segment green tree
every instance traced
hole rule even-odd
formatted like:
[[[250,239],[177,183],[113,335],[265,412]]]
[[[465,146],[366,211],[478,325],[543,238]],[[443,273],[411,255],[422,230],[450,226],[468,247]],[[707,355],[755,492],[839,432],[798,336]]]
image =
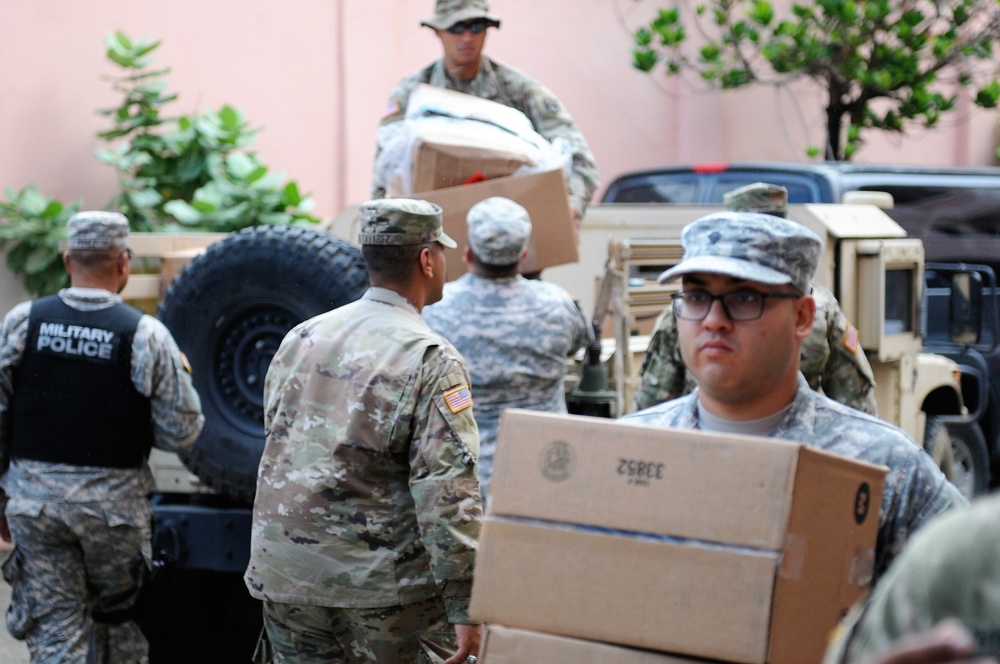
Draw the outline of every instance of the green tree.
[[[863,143],[862,135],[867,129],[901,133],[908,121],[932,128],[944,113],[954,108],[960,86],[972,89],[977,106],[996,108],[1000,92],[993,52],[1000,33],[1000,0],[820,0],[792,4],[783,16],[768,0],[709,0],[660,10],[652,21],[635,31],[634,67],[650,73],[660,66],[669,75],[692,73],[714,88],[733,89],[762,83],[783,85],[806,77],[826,91],[826,149],[809,148],[812,155],[823,154],[827,159],[848,160]],[[697,45],[688,33],[692,28],[700,34]]]

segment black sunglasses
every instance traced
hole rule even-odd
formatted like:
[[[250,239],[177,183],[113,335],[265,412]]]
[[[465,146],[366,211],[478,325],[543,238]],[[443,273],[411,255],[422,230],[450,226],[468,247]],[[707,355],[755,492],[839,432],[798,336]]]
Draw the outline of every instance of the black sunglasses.
[[[484,19],[476,19],[474,20],[456,23],[447,28],[447,32],[456,35],[462,34],[467,30],[474,34],[479,34],[484,32],[490,26],[490,22]]]

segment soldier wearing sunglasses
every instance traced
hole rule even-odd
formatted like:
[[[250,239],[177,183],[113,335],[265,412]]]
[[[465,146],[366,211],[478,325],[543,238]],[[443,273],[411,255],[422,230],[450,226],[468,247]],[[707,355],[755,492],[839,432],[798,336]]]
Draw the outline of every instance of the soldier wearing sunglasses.
[[[443,47],[443,57],[403,79],[391,92],[378,131],[378,153],[393,135],[393,124],[405,118],[410,94],[418,84],[423,83],[488,99],[519,110],[527,116],[538,133],[551,142],[559,141],[567,147],[572,157],[572,167],[567,179],[570,205],[579,224],[599,182],[594,158],[583,135],[559,100],[547,87],[524,73],[494,60],[483,54],[488,27],[499,28],[501,20],[489,12],[488,0],[436,0],[435,15],[420,23],[434,30]],[[372,198],[384,198],[389,176],[388,167],[375,170],[373,175]]]

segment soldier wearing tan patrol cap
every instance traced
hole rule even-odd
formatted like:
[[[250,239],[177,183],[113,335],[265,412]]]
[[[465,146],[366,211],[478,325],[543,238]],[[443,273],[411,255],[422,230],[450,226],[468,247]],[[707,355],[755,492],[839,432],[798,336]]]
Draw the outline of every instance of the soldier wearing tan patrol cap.
[[[433,29],[442,45],[443,57],[424,68],[405,77],[390,93],[388,103],[380,120],[377,141],[378,145],[371,189],[374,197],[384,197],[392,171],[398,166],[377,157],[398,133],[401,121],[405,120],[411,92],[421,83],[469,94],[514,108],[527,116],[535,131],[551,142],[559,141],[572,158],[566,181],[570,206],[578,221],[582,218],[599,183],[595,160],[585,138],[559,99],[542,83],[518,70],[490,58],[483,53],[488,29],[500,27],[500,18],[491,13],[487,0],[436,0],[434,15],[421,21],[421,25]]]
[[[445,657],[476,658],[482,629],[469,619],[468,606],[482,511],[475,465],[480,449],[467,367],[454,346],[426,326],[420,311],[441,298],[446,268],[443,248],[457,245],[442,229],[441,208],[423,200],[379,199],[361,205],[359,237],[372,285],[361,299],[298,325],[285,337],[268,370],[264,388],[266,438],[255,497],[250,560],[244,579],[252,595],[264,601],[265,633],[279,661],[420,661],[425,648]]]
[[[821,390],[828,397],[869,414],[877,415],[877,406],[874,393],[875,380],[870,364],[861,345],[857,328],[849,321],[832,292],[818,284],[811,283],[811,294],[817,306],[813,329],[801,348],[800,370],[814,390]],[[635,408],[642,409],[687,394],[695,387],[695,381],[685,367],[678,348],[677,325],[672,309],[668,308],[657,321],[640,373],[640,384],[635,397]],[[728,210],[744,212],[757,212],[784,219],[787,213],[787,190],[781,186],[764,183],[753,183],[726,193],[724,199]]]
[[[681,356],[699,386],[692,394],[625,416],[622,421],[646,425],[765,436],[806,444],[831,453],[888,467],[873,570],[877,578],[903,548],[909,536],[938,515],[967,501],[934,464],[934,460],[903,432],[884,422],[812,391],[799,369],[801,345],[812,329],[816,305],[807,291],[822,249],[822,240],[802,225],[770,215],[728,212],[709,215],[689,224],[682,232],[683,260],[660,276],[661,284],[681,279],[682,291],[673,295]]]
[[[148,644],[134,619],[140,590],[151,563],[151,507],[147,496],[153,491],[153,480],[146,462],[151,446],[184,454],[195,442],[203,425],[200,402],[175,341],[160,321],[123,303],[119,294],[129,279],[131,255],[126,218],[117,212],[92,211],[75,214],[68,220],[64,261],[72,286],[53,295],[17,305],[5,317],[0,335],[0,427],[0,458],[11,460],[0,480],[0,505],[6,505],[0,524],[0,539],[16,544],[2,571],[13,592],[6,623],[12,636],[26,641],[33,662],[148,662]]]

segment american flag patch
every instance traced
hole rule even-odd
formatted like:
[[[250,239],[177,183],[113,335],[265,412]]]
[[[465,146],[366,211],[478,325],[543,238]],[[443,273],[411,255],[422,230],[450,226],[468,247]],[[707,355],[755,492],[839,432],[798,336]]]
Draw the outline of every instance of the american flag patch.
[[[857,328],[848,322],[848,325],[844,340],[845,347],[853,353],[857,353],[859,346],[859,334]]]
[[[468,385],[463,385],[444,394],[444,399],[452,413],[457,413],[471,406],[473,403],[471,392]]]
[[[401,109],[399,103],[395,101],[392,101],[384,108],[380,119],[384,119],[385,118],[399,113]]]

